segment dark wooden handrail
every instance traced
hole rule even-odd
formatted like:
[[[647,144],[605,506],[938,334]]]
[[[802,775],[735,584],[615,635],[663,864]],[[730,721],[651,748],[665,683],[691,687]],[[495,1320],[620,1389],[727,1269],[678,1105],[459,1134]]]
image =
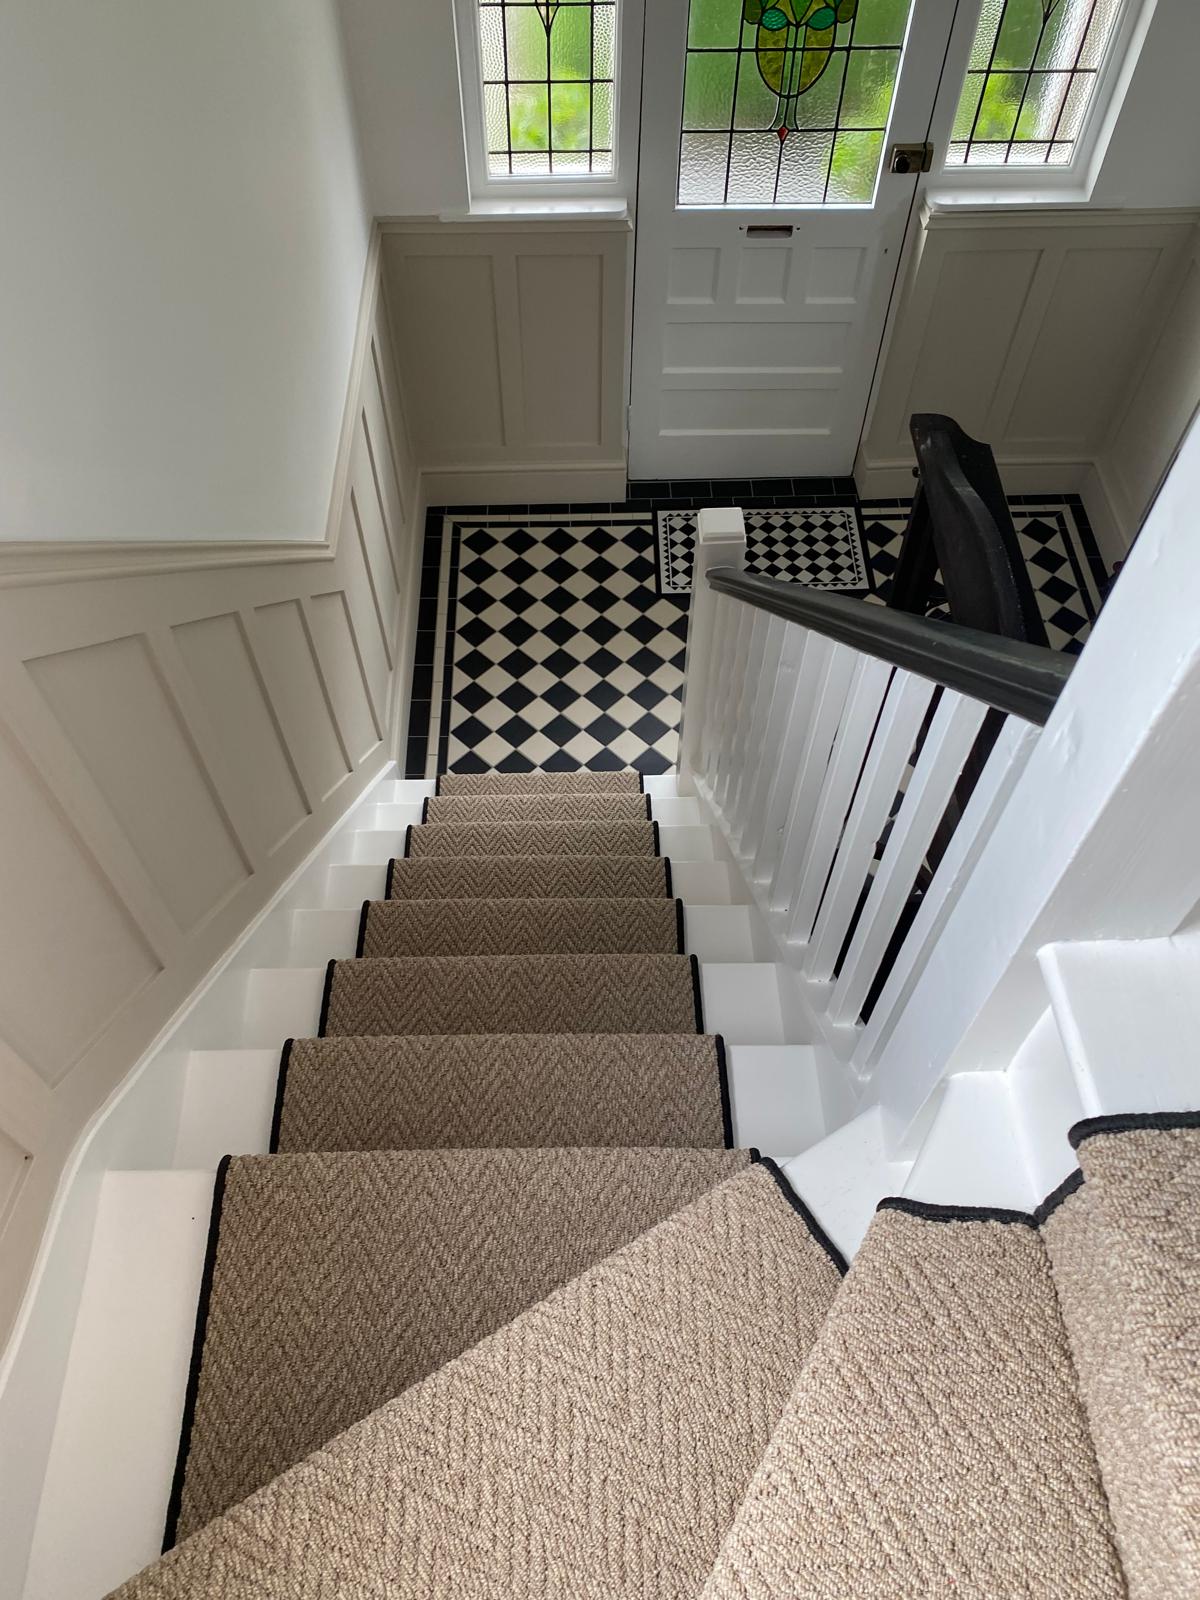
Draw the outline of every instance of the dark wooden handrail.
[[[1076,661],[1074,657],[1054,650],[878,606],[856,599],[723,566],[708,570],[707,581],[713,589],[982,702],[1040,725],[1047,721]]]

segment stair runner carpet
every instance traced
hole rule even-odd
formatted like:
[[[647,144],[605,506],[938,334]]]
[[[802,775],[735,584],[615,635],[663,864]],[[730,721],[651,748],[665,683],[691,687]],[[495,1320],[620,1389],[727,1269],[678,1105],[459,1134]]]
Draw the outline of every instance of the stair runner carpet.
[[[276,1135],[293,1153],[231,1160],[220,1178],[175,1500],[183,1543],[117,1593],[124,1598],[455,1594],[469,1600],[628,1600],[967,1597],[1169,1600],[1198,1592],[1200,1481],[1200,1116],[1101,1119],[1074,1130],[1081,1168],[1035,1216],[884,1200],[850,1272],[772,1163],[717,1148],[720,1050],[693,1009],[675,1035],[512,1025],[537,1013],[529,965],[543,968],[546,1009],[565,978],[584,1001],[576,962],[602,972],[607,1016],[628,977],[631,1017],[642,1016],[639,986],[677,999],[686,957],[610,954],[366,959],[332,964],[329,992],[346,1035],[293,1043],[281,1070]],[[441,1122],[443,1147],[484,1131],[488,1096],[502,1102],[495,1130],[527,1148],[303,1150],[305,1140],[410,1137]],[[643,1148],[687,1082],[707,1104],[691,1149]],[[455,986],[468,1029],[406,1029],[424,1010],[446,1020]],[[555,1148],[567,1128],[628,1140],[626,1148]],[[508,961],[520,1002],[512,1008],[491,964]]]
[[[421,898],[367,904],[360,925],[360,959],[329,963],[319,1039],[288,1041],[281,1059],[271,1156],[227,1159],[218,1176],[193,1368],[167,1542],[187,1536],[575,1276],[748,1165],[750,1155],[733,1151],[722,1041],[704,1034],[697,965],[682,952],[682,918],[636,776],[621,783],[525,794],[526,779],[498,781],[498,791],[431,802],[477,818],[411,829],[408,840],[469,832],[485,853],[464,860],[435,853],[392,864],[390,894],[413,867],[424,873]],[[447,873],[461,888],[462,869],[475,870],[474,892],[505,879],[512,896],[446,898]],[[594,857],[598,829],[641,853]],[[574,849],[566,834],[587,838],[586,853],[541,855],[549,828],[554,851]],[[489,854],[489,839],[530,846],[531,855]],[[513,821],[550,810],[565,821]]]

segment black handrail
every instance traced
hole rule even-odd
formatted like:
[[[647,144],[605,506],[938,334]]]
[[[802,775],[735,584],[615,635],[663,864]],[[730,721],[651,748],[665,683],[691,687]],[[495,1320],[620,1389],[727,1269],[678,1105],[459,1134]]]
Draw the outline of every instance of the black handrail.
[[[717,567],[707,571],[708,584],[715,590],[814,631],[994,707],[1040,725],[1047,721],[1076,661],[1074,657],[1058,651],[878,606],[869,602],[755,574],[733,567]]]

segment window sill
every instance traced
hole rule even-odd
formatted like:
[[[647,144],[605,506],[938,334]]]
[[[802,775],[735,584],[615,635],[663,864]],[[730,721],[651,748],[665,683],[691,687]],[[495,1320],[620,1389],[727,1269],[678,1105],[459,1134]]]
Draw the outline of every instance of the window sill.
[[[438,220],[443,223],[472,224],[494,222],[499,224],[565,222],[626,229],[630,226],[628,202],[623,198],[569,199],[515,198],[475,200],[466,208],[457,208],[440,213]]]

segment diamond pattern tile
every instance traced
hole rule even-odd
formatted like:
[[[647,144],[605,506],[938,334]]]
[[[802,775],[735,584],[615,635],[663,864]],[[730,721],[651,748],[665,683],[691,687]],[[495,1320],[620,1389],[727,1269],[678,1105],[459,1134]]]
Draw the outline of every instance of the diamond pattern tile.
[[[746,511],[747,569],[769,576],[822,588],[863,591],[869,587],[857,510],[853,504],[812,508],[782,508]],[[659,511],[657,521],[657,544],[660,585],[664,594],[690,594],[697,525],[696,511]]]
[[[1081,521],[1075,502],[1049,498],[1042,502],[1016,501],[1009,506],[1051,647],[1078,655],[1099,612],[1100,598],[1094,570],[1097,560],[1090,531]],[[886,603],[909,515],[906,502],[889,501],[878,503],[863,502],[861,506],[864,545],[876,599]],[[939,583],[929,615],[944,615],[945,597]]]
[[[560,521],[461,523],[462,556],[448,641],[445,768],[453,771],[632,767],[650,773],[668,770],[676,761],[687,615],[686,600],[658,595],[653,585],[653,536],[647,518],[574,519]]]

